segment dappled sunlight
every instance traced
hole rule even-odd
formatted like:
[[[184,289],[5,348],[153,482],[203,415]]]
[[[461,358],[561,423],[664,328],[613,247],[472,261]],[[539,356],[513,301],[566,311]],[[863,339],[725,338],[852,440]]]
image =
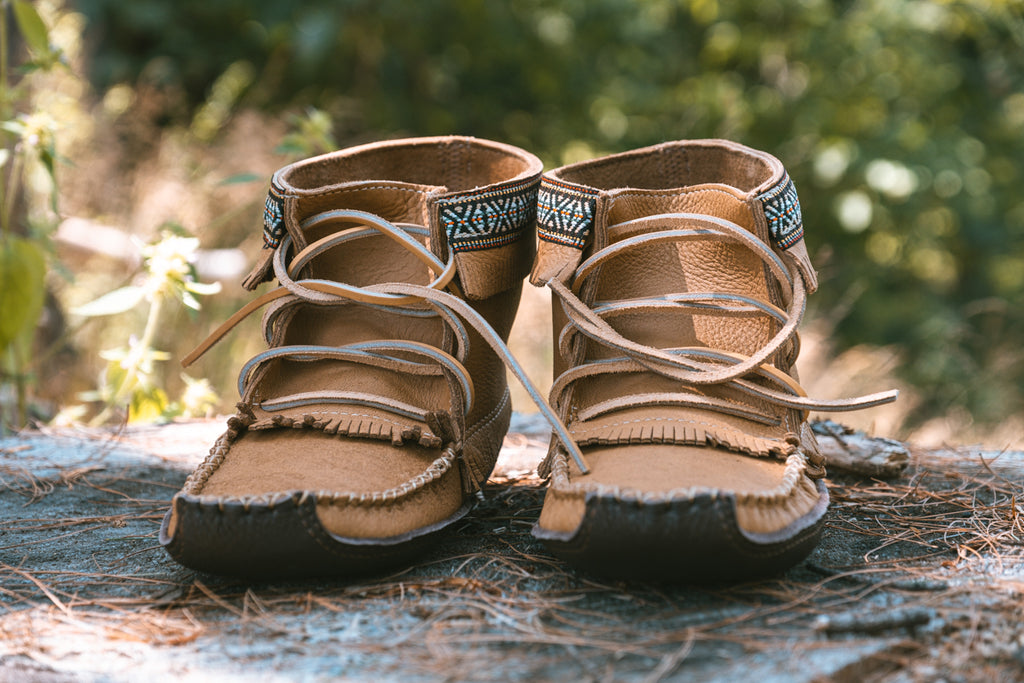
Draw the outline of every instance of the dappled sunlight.
[[[1024,16],[1015,0],[724,2],[719,0],[424,2],[400,0],[4,0],[0,23],[0,680],[627,680],[1017,680],[1024,651],[1024,504]],[[462,461],[464,501],[477,494],[417,561],[376,575],[270,582],[214,576],[186,568],[160,546],[172,498],[217,440],[264,426],[327,426],[330,421],[255,422],[215,417],[236,411],[238,368],[266,347],[259,315],[246,318],[184,375],[179,363],[204,336],[254,298],[241,281],[264,256],[263,222],[284,216],[283,204],[265,203],[272,173],[294,161],[366,142],[432,135],[471,135],[528,149],[550,168],[672,140],[725,138],[777,156],[797,187],[807,250],[820,280],[800,330],[799,383],[813,399],[837,399],[899,389],[898,402],[855,412],[810,416],[828,462],[820,543],[785,573],[743,583],[684,585],[613,581],[569,568],[533,535],[549,484],[538,473],[551,429],[517,381],[509,381],[515,413],[491,476],[470,474],[468,440],[434,408],[422,414]],[[550,289],[526,285],[508,346],[542,394],[552,385],[554,359]],[[312,269],[355,254],[360,276],[402,271],[402,261],[377,268],[368,248],[346,233]],[[243,497],[201,502],[195,509],[218,520],[281,512]],[[295,315],[278,300],[268,309],[270,328],[323,332],[317,315]],[[469,272],[454,256],[444,286],[469,293]],[[694,160],[651,158],[651,177],[670,176]],[[291,446],[271,455],[275,467],[297,469]],[[437,257],[448,248],[441,231],[422,238]],[[418,362],[377,356],[371,360],[419,372]],[[728,517],[732,492],[707,496]],[[255,523],[252,548],[276,545]],[[334,165],[308,185],[333,184]],[[362,512],[377,504],[376,494],[353,501]],[[302,205],[334,210],[333,196]],[[635,507],[657,512],[660,504],[637,498]],[[457,146],[438,165],[448,174]]]
[[[175,365],[197,337],[245,300],[238,281],[259,256],[263,201],[270,174],[289,161],[353,143],[410,135],[468,133],[516,144],[537,153],[551,167],[669,139],[727,137],[782,158],[799,191],[808,244],[824,282],[811,311],[829,326],[807,326],[805,353],[820,360],[801,360],[803,379],[816,395],[835,396],[886,386],[902,387],[899,404],[848,417],[853,424],[906,437],[1016,443],[1024,373],[1016,341],[1024,332],[1024,271],[1019,254],[1024,236],[1024,204],[1020,197],[1024,132],[1023,20],[1007,3],[857,1],[842,9],[818,1],[791,5],[649,2],[640,9],[598,3],[567,6],[456,3],[458,13],[390,0],[337,12],[322,0],[287,7],[260,1],[235,9],[210,2],[200,22],[191,4],[168,13],[166,0],[139,0],[128,13],[114,0],[36,2],[46,35],[34,35],[28,51],[10,52],[11,62],[37,65],[8,93],[5,131],[45,152],[24,157],[25,216],[13,230],[37,239],[48,260],[46,324],[39,355],[54,361],[46,370],[6,371],[0,405],[23,393],[33,418],[46,420],[94,384],[104,364],[98,350],[121,347],[140,322],[127,313],[99,327],[68,313],[72,308],[126,284],[142,259],[123,235],[145,243],[171,224],[200,239],[197,268],[224,287],[195,317],[173,316],[158,346],[168,357],[154,377],[174,397],[188,390]],[[550,382],[547,294],[527,287],[512,343],[540,387]],[[217,410],[232,410],[234,361],[260,349],[254,324],[242,328],[197,368],[222,398]],[[513,388],[518,409],[529,410],[525,396]]]

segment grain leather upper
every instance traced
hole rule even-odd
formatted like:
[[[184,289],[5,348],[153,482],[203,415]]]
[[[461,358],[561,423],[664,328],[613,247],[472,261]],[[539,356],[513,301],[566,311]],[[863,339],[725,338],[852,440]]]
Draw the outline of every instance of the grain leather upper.
[[[195,568],[231,573],[287,575],[367,571],[408,557],[427,538],[465,514],[472,496],[492,470],[511,414],[505,371],[507,339],[535,248],[536,193],[542,164],[534,155],[507,145],[462,136],[391,141],[356,147],[294,163],[274,174],[264,211],[264,256],[244,282],[249,289],[275,277],[280,286],[262,294],[222,326],[186,360],[192,362],[243,317],[262,307],[267,349],[243,366],[239,382],[241,402],[226,431],[174,500],[162,531],[161,540],[176,559]]]
[[[583,454],[579,461],[554,441],[540,471],[551,478],[536,533],[558,554],[585,567],[630,576],[640,571],[635,562],[615,560],[629,554],[661,577],[730,574],[750,561],[754,574],[787,566],[812,548],[827,504],[822,456],[806,421],[809,410],[848,410],[893,401],[894,393],[826,401],[808,398],[797,381],[793,366],[799,352],[798,326],[809,295],[819,284],[804,244],[799,198],[782,164],[772,156],[722,139],[672,142],[566,166],[544,174],[539,192],[538,221],[539,248],[530,281],[551,288],[556,350],[555,379],[550,398]]]

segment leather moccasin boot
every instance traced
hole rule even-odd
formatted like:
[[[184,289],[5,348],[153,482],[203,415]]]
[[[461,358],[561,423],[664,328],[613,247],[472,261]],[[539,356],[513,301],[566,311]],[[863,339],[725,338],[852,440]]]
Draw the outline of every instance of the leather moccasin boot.
[[[439,531],[461,518],[493,468],[511,413],[504,365],[523,377],[504,346],[535,251],[535,214],[541,163],[534,155],[507,145],[469,138],[444,136],[365,145],[301,161],[273,175],[265,216],[266,256],[246,281],[250,289],[275,275],[280,285],[240,310],[184,361],[187,366],[250,312],[265,306],[263,326],[269,349],[247,362],[240,373],[238,413],[175,498],[161,528],[161,543],[179,563],[208,572],[254,576],[291,576],[360,573],[385,568],[406,561]]]
[[[551,401],[584,455],[580,461],[554,442],[540,472],[551,479],[535,534],[556,554],[579,567],[612,576],[677,580],[740,578],[774,573],[800,561],[816,544],[828,500],[821,454],[806,420],[808,410],[852,410],[895,400],[895,391],[841,401],[808,400],[792,368],[800,350],[796,330],[817,281],[805,248],[798,196],[780,161],[769,155],[728,141],[706,140],[669,143],[560,168],[542,176],[537,221],[540,243],[531,281],[553,290],[557,357]]]

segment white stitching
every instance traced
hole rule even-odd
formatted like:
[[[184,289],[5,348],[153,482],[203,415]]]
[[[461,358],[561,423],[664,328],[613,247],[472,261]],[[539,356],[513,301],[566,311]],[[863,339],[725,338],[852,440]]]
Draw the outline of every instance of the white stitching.
[[[498,419],[505,406],[510,401],[510,393],[507,387],[501,400],[491,412],[484,422],[475,424],[472,430],[467,430],[466,439],[467,441],[480,431]]]

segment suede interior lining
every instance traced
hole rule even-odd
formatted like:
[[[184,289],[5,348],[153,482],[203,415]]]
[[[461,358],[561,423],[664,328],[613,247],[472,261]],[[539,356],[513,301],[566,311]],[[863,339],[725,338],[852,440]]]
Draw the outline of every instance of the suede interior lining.
[[[394,223],[408,223],[425,226],[429,223],[427,196],[444,189],[436,186],[427,186],[391,181],[380,181],[364,182],[360,181],[344,187],[337,187],[326,193],[304,196],[296,203],[295,221],[300,224],[319,213],[342,207],[349,210],[364,211]],[[345,227],[337,223],[327,222],[304,230],[307,244]]]
[[[604,158],[594,162],[586,162],[563,169],[558,176],[566,181],[604,190],[626,188],[658,190],[709,184],[726,184],[745,192],[751,192],[771,178],[773,171],[767,162],[742,151],[712,143],[691,142],[684,145],[665,145]]]
[[[504,146],[490,145],[482,141],[459,139],[440,139],[434,142],[396,145],[377,145],[354,152],[350,149],[343,155],[330,155],[295,164],[288,173],[287,182],[298,190],[312,190],[347,182],[376,179],[446,187],[450,191],[462,191],[526,176],[539,170],[532,168],[527,159],[512,155]]]

